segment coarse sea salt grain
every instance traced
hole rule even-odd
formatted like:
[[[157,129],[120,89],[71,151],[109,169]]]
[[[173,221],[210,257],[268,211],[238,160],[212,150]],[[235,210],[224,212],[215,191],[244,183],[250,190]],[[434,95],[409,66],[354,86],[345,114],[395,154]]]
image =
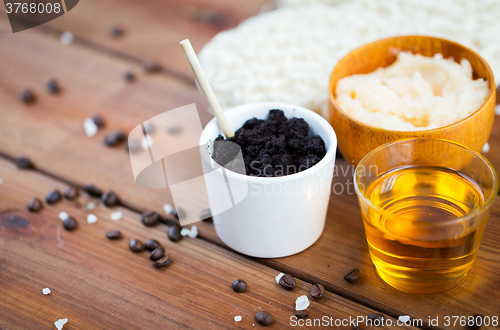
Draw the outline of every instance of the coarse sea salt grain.
[[[234,319],[235,322],[240,322],[242,320],[242,316],[235,316]]]
[[[297,298],[295,304],[296,305],[295,309],[298,311],[307,309],[307,308],[310,304],[308,297],[306,295],[302,295]]]
[[[70,32],[63,32],[60,38],[60,42],[64,45],[70,45],[73,41],[74,39],[74,35]]]
[[[57,320],[54,324],[57,329],[60,330],[62,329],[64,325],[68,322],[68,320],[66,317],[65,319],[61,319]]]
[[[189,233],[188,234],[189,237],[192,238],[196,238],[198,234],[198,230],[197,226],[193,225],[191,228]]]
[[[0,178],[0,184],[3,184],[3,180],[4,179]]]
[[[63,211],[59,213],[58,217],[63,221],[67,219],[68,218],[68,214],[65,212]]]
[[[46,295],[50,294],[51,292],[52,291],[48,288],[43,288],[42,291],[43,294]]]
[[[486,142],[482,149],[482,153],[488,153],[490,150],[490,146],[488,142]]]
[[[280,283],[279,282],[282,276],[283,278],[284,274],[285,273],[280,273],[275,277],[276,283]]]
[[[144,136],[141,143],[142,148],[147,150],[148,149],[152,148],[153,144],[153,139],[149,136]]]
[[[96,223],[97,219],[97,218],[94,214],[90,213],[92,214],[89,214],[87,218],[87,222],[90,224]]]
[[[173,210],[173,207],[169,204],[164,204],[163,207],[164,212],[167,214],[171,214]]]
[[[123,217],[123,213],[120,211],[116,211],[118,212],[115,212],[110,215],[111,219],[116,221],[121,219]]]
[[[500,104],[499,104],[495,106],[495,114],[499,116],[500,116]]]
[[[190,234],[191,230],[190,232],[190,229],[186,228],[182,228],[181,231],[181,235],[184,237]]]
[[[403,315],[405,316],[399,316],[398,319],[400,322],[407,324],[406,323],[410,320],[410,316],[408,315]]]
[[[95,123],[92,118],[86,118],[83,123],[83,126],[85,133],[88,137],[92,137],[96,134],[98,130],[98,126]]]

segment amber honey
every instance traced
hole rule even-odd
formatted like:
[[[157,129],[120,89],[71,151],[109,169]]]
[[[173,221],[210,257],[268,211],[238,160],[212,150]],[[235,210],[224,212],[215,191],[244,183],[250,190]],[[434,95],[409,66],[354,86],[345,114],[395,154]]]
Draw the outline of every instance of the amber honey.
[[[458,285],[465,277],[475,259],[489,212],[472,212],[485,203],[485,199],[479,185],[466,175],[455,170],[442,167],[416,166],[398,167],[379,176],[366,188],[365,195],[375,207],[362,209],[369,250],[378,273],[384,281],[401,290],[414,293],[434,293],[447,291]]]

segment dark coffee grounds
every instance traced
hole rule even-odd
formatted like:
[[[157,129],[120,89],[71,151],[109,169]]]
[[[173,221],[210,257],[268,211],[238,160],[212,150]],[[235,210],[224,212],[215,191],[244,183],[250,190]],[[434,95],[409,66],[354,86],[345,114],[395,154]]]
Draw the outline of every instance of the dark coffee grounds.
[[[217,141],[228,141],[237,143],[241,148],[245,166],[246,174],[250,176],[273,177],[288,175],[303,171],[317,164],[326,154],[325,142],[319,135],[308,137],[310,127],[302,118],[295,118],[287,119],[281,110],[275,109],[269,111],[268,119],[264,120],[253,118],[245,122],[243,126],[235,132],[235,136],[225,139],[220,135],[215,139],[214,148],[214,160],[223,166],[228,162],[223,160],[231,147]],[[234,154],[233,150],[228,152]]]

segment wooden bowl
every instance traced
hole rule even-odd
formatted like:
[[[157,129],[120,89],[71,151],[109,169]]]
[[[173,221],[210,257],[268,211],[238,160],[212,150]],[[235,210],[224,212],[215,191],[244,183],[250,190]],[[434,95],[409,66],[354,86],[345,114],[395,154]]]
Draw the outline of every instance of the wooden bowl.
[[[379,146],[388,142],[400,139],[416,137],[423,137],[447,139],[464,145],[480,153],[491,132],[494,118],[495,98],[495,84],[493,74],[487,62],[478,54],[472,50],[457,43],[439,38],[424,36],[400,36],[381,40],[365,45],[351,52],[340,61],[334,69],[331,75],[329,85],[329,108],[330,122],[336,132],[338,140],[338,147],[345,158],[355,165],[370,151]],[[445,58],[453,57],[456,62],[466,58],[472,66],[474,79],[483,78],[488,82],[490,94],[483,105],[474,113],[458,122],[440,128],[416,131],[400,131],[383,129],[358,121],[342,110],[337,103],[335,97],[335,92],[338,80],[354,74],[365,74],[373,71],[380,67],[385,67],[390,65],[396,60],[398,51],[406,51],[430,57],[439,52]]]

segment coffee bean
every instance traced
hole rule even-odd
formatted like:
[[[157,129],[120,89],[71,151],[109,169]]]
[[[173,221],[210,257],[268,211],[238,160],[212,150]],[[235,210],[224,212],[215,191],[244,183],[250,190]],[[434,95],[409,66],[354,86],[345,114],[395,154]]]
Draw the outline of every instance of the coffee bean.
[[[63,194],[64,198],[68,200],[73,200],[79,196],[79,191],[77,187],[73,186],[68,186],[65,190]]]
[[[119,230],[111,230],[106,232],[106,236],[108,239],[115,240],[120,238],[121,236],[121,231]]]
[[[77,226],[77,222],[73,217],[69,216],[63,221],[63,226],[66,230],[70,231],[74,230]]]
[[[163,267],[169,264],[169,260],[170,254],[168,254],[163,257],[163,258],[156,260],[153,264],[154,267],[159,268]]]
[[[185,219],[185,213],[183,209],[181,208],[174,208],[174,210],[172,212],[172,216],[179,220]]]
[[[114,25],[110,30],[110,35],[115,38],[117,38],[121,37],[124,33],[124,28],[118,25]]]
[[[105,122],[103,118],[101,116],[94,114],[96,115],[92,115],[91,118],[95,125],[99,128],[101,128],[105,126]]]
[[[384,319],[384,318],[381,314],[375,313],[371,313],[373,314],[368,315],[368,319],[372,321],[372,324],[376,326],[381,325]]]
[[[295,287],[296,283],[294,277],[288,274],[285,274],[280,278],[279,283],[281,286],[287,289],[292,289]]]
[[[308,316],[308,312],[305,310],[299,310],[301,311],[297,311],[295,315],[298,318],[302,319],[307,317]]]
[[[310,292],[312,297],[316,299],[318,299],[322,298],[325,292],[325,288],[320,284],[316,284],[312,286]]]
[[[31,103],[35,100],[35,96],[32,90],[28,89],[24,89],[21,93],[19,97],[21,101],[22,102],[26,104]]]
[[[270,325],[274,320],[273,316],[268,312],[264,311],[260,311],[254,316],[255,321],[261,325],[266,326]]]
[[[112,191],[107,191],[103,193],[101,199],[104,205],[108,207],[110,207],[114,206],[118,202],[118,198],[116,194]]]
[[[159,214],[154,211],[146,211],[148,212],[144,212],[141,217],[141,222],[146,226],[152,226],[156,224],[159,220]]]
[[[159,247],[161,247],[161,245],[157,240],[153,239],[148,239],[145,244],[145,248],[146,250],[151,252],[152,251]]]
[[[84,189],[90,195],[96,197],[101,197],[102,195],[102,191],[97,187],[90,183],[87,183]]]
[[[46,196],[46,203],[50,205],[54,204],[61,200],[62,198],[61,192],[58,190],[56,189],[52,191]]]
[[[167,235],[170,241],[176,242],[179,241],[182,237],[180,231],[181,233],[181,229],[180,226],[176,225],[175,225],[168,227]]]
[[[480,329],[484,322],[484,316],[480,314],[476,314],[472,316],[474,317],[472,324],[472,325],[467,322],[467,325],[469,329]]]
[[[359,326],[356,324],[355,323],[352,327],[352,330],[360,330]]]
[[[15,163],[18,168],[23,169],[27,169],[35,167],[33,165],[33,164],[29,158],[24,156],[20,156],[15,159]]]
[[[110,147],[115,146],[120,143],[121,143],[126,140],[126,136],[123,132],[119,131],[113,131],[105,136],[104,142],[105,144],[106,145]]]
[[[359,278],[360,275],[360,271],[356,268],[352,268],[345,273],[344,278],[347,282],[352,283],[356,282]]]
[[[155,62],[151,60],[145,60],[142,64],[142,69],[147,72],[152,73],[160,71],[161,68],[160,65]]]
[[[47,82],[46,86],[46,89],[49,93],[54,94],[56,94],[60,92],[60,87],[57,81],[53,79],[51,79]]]
[[[29,202],[27,207],[30,212],[37,212],[42,208],[42,204],[41,200],[35,197],[29,201]]]
[[[136,239],[132,239],[129,243],[129,247],[132,252],[136,253],[141,252],[144,250],[144,246],[142,242],[140,240]]]
[[[153,250],[150,255],[150,260],[155,261],[156,261],[164,257],[165,251],[165,249],[164,248],[160,246]]]
[[[134,81],[135,79],[135,75],[130,71],[126,71],[123,76],[124,80],[130,82]]]
[[[241,293],[247,290],[247,284],[244,280],[240,279],[236,279],[232,284],[232,289],[236,292]]]
[[[200,219],[204,221],[212,221],[212,218],[211,209],[205,209],[200,212]]]

